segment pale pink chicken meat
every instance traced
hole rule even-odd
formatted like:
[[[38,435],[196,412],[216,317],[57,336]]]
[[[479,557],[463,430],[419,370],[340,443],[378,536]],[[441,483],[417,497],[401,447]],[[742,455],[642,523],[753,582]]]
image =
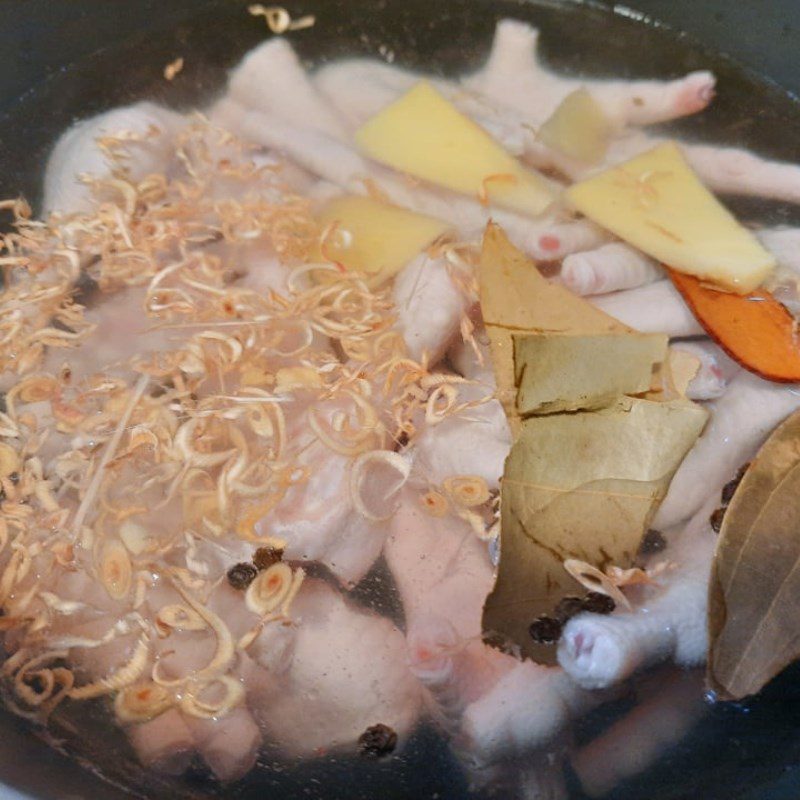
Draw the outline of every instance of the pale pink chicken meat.
[[[689,337],[705,334],[703,329],[670,281],[665,279],[627,290],[589,297],[589,301],[596,307],[636,330],[649,333],[664,333],[672,337]]]
[[[150,352],[167,350],[171,343],[179,340],[179,336],[168,331],[150,329],[151,325],[145,314],[145,290],[134,287],[107,294],[98,291],[93,296],[84,317],[96,327],[86,340],[85,345],[77,349],[50,351],[45,368],[56,373],[64,363],[70,366],[72,380],[77,382],[106,369],[122,368],[133,356],[142,356]]]
[[[172,709],[146,722],[124,726],[131,745],[144,766],[166,774],[182,774],[189,765],[196,751],[195,742],[182,713],[176,709]],[[59,599],[86,604],[87,609],[74,616],[62,618],[54,631],[59,637],[102,638],[128,609],[124,603],[116,602],[84,573],[74,572],[67,574],[51,588]],[[116,638],[109,643],[98,647],[72,649],[71,660],[83,670],[84,684],[107,677],[128,660],[140,632],[133,632]]]
[[[326,565],[348,588],[356,585],[367,573],[379,555],[388,529],[386,521],[365,518],[355,507],[350,496],[350,478],[354,460],[331,452],[323,445],[311,444],[301,458],[307,459],[313,470],[309,480],[295,489],[290,489],[285,498],[256,528],[262,535],[273,537],[286,543],[285,552],[287,558],[303,562],[316,562]],[[403,477],[398,472],[397,480],[402,486]],[[386,502],[391,514],[391,495]]]
[[[491,489],[497,489],[502,475],[505,460],[511,447],[511,435],[505,415],[499,402],[491,397],[494,389],[494,379],[490,372],[485,371],[472,378],[476,383],[460,387],[460,396],[464,401],[476,403],[475,405],[445,419],[434,426],[426,426],[415,439],[413,454],[414,473],[417,479],[439,485],[447,478],[457,474],[475,475],[483,478]]]
[[[231,98],[247,108],[277,115],[289,122],[323,132],[335,138],[344,140],[348,138],[345,128],[335,110],[315,88],[294,50],[285,38],[274,37],[250,51],[230,75],[227,97]]]
[[[600,295],[620,291],[633,289],[653,283],[664,277],[664,271],[655,261],[634,248],[621,242],[612,242],[598,248],[570,254],[564,257],[558,277],[559,282],[576,294],[584,296],[589,295]]]
[[[184,721],[193,739],[195,746],[212,773],[221,781],[233,781],[243,777],[254,767],[262,741],[262,733],[251,712],[245,706],[239,706],[221,718],[208,720],[191,717],[185,717]]]
[[[456,749],[475,764],[485,764],[527,752],[551,740],[571,718],[596,701],[578,687],[560,670],[520,661],[493,648],[481,641],[481,615],[483,602],[492,585],[493,571],[486,547],[467,524],[453,516],[435,517],[423,510],[419,492],[409,489],[392,522],[392,533],[386,545],[386,558],[402,596],[406,617],[410,666],[431,695],[434,717],[453,735]]]
[[[767,382],[743,370],[732,381],[727,391],[712,407],[711,417],[701,437],[680,465],[672,481],[668,492],[656,515],[654,522],[655,527],[669,527],[694,514],[706,499],[711,488],[722,485],[733,477],[744,463],[751,459],[772,429],[800,406],[800,389],[793,385],[789,386]]]
[[[308,430],[308,413],[330,420],[343,413],[352,413],[354,409],[336,402],[312,403],[305,398],[293,423],[297,468],[307,470],[307,476],[290,487],[277,505],[258,522],[256,528],[259,535],[273,537],[286,543],[285,556],[292,560],[323,563],[346,587],[352,587],[364,577],[380,554],[397,497],[408,476],[408,470],[400,457],[392,458],[389,450],[381,451],[390,458],[360,470],[359,455],[337,452]]]
[[[185,770],[196,752],[219,780],[228,781],[241,777],[253,767],[263,736],[246,706],[240,704],[223,717],[201,719],[174,707],[146,722],[126,724],[125,728],[134,749],[144,765],[172,774],[179,774]],[[130,617],[130,607],[127,602],[114,601],[92,580],[82,573],[70,573],[53,588],[61,600],[80,598],[80,602],[89,603],[94,618],[87,621],[64,619],[61,625],[61,636],[94,639],[102,638],[126,614]],[[217,645],[214,636],[207,629],[199,632],[173,632],[162,640],[149,630],[151,656],[141,673],[140,679],[148,678],[157,657],[161,676],[174,680],[189,676],[212,661]],[[75,648],[71,656],[75,663],[82,666],[90,680],[98,680],[112,675],[130,659],[142,631],[132,618],[129,633],[122,633],[107,644],[96,647]],[[209,605],[228,621],[234,635],[243,634],[256,617],[245,609],[243,595],[224,584],[214,593]],[[148,592],[147,605],[153,617],[166,605],[182,602],[180,595],[161,581]],[[241,667],[236,667],[232,673],[239,676]]]
[[[719,504],[720,484],[706,484],[707,500],[681,533],[675,535],[662,557],[676,565],[657,577],[654,584],[643,588],[644,598],[634,602],[633,610],[618,609],[608,616],[582,612],[567,623],[558,646],[559,663],[578,684],[588,689],[602,689],[624,680],[637,670],[661,660],[670,659],[681,666],[697,666],[705,660],[707,646],[706,619],[708,581],[716,539],[709,520],[713,511]]]
[[[245,653],[237,652],[233,660],[234,665],[227,673],[243,685],[248,695],[224,715],[203,718],[187,713],[182,714],[183,722],[190,734],[195,747],[207,765],[220,780],[227,781],[235,780],[247,774],[253,767],[262,744],[263,734],[252,712],[256,700],[250,691],[259,670]],[[159,642],[161,674],[169,679],[191,676],[212,662],[219,644],[209,630],[196,632],[176,632]],[[260,618],[245,606],[244,592],[233,589],[224,580],[211,595],[208,608],[224,620],[234,640],[238,641]],[[150,603],[159,600],[162,606],[181,599],[176,593],[167,591],[162,593],[151,593]],[[236,548],[228,558],[229,564],[245,558],[244,548]]]
[[[293,627],[267,626],[250,649],[255,660],[264,664],[269,673],[262,689],[254,699],[256,714],[266,736],[287,755],[310,757],[337,751],[355,751],[358,738],[367,728],[377,724],[389,725],[403,741],[413,728],[419,713],[421,698],[420,687],[407,668],[403,635],[390,621],[353,605],[338,592],[321,581],[306,579],[292,606]],[[273,657],[276,647],[283,654],[277,663]]]
[[[502,20],[497,26],[491,52],[486,66],[464,81],[465,85],[498,102],[502,102],[527,116],[530,124],[541,124],[570,92],[582,87],[587,88],[610,118],[620,125],[645,125],[662,122],[696,113],[706,107],[714,97],[715,77],[709,72],[695,72],[675,81],[641,81],[585,80],[558,76],[544,68],[538,61],[537,47],[539,32],[528,24],[514,20]]]
[[[77,123],[60,137],[49,158],[45,174],[43,208],[45,215],[52,212],[71,213],[90,210],[92,204],[90,190],[80,177],[84,175],[97,178],[109,175],[110,165],[105,154],[96,141],[99,137],[135,136],[128,146],[128,154],[121,163],[130,180],[137,181],[152,173],[165,173],[175,158],[175,136],[185,123],[184,118],[175,112],[148,102],[141,102],[130,106],[114,109]]]
[[[475,405],[434,425],[425,426],[416,438],[412,452],[415,479],[440,486],[448,477],[461,474],[474,475],[483,478],[490,489],[498,489],[506,458],[511,448],[512,438],[506,417],[501,405],[493,396],[497,388],[491,366],[491,359],[484,329],[480,328],[475,331],[473,343],[456,340],[448,351],[447,358],[455,370],[469,382],[459,387],[460,398]]]
[[[398,327],[402,333],[410,357],[418,361],[425,355],[431,365],[436,365],[459,330],[461,322],[476,299],[469,296],[466,289],[458,285],[455,274],[459,268],[448,263],[445,258],[433,258],[423,252],[411,261],[395,278],[392,291],[393,300],[398,319]]]
[[[145,723],[131,725],[127,730],[131,744],[143,766],[159,773],[170,775],[182,775],[190,765],[195,752],[195,741],[191,731],[182,714],[177,709],[171,709]]]

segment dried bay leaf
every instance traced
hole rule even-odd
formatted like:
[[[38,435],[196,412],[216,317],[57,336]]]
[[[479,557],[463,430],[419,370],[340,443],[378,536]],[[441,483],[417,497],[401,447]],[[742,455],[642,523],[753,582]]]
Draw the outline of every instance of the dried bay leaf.
[[[761,449],[745,474],[725,514],[714,559],[709,590],[709,648],[707,682],[721,699],[738,699],[756,693],[785,667],[800,656],[800,413],[795,413],[776,429]]]
[[[580,334],[627,332],[631,329],[588,303],[565,288],[549,282],[543,277],[529,258],[511,244],[502,229],[490,222],[484,235],[479,271],[481,309],[490,344],[492,360],[498,391],[497,396],[506,411],[512,431],[516,434],[519,424],[515,404],[517,391],[515,383],[513,351],[513,334],[542,332]]]
[[[513,335],[517,411],[522,415],[550,413],[607,406],[620,396],[642,394],[650,389],[655,369],[666,359],[668,336],[660,334],[625,333],[620,334],[571,335],[557,334]]]
[[[576,558],[601,568],[610,564],[625,565],[632,563],[642,535],[666,491],[673,474],[703,428],[708,414],[701,407],[683,399],[664,403],[621,396],[611,407],[595,411],[537,416],[526,419],[506,463],[501,498],[501,558],[495,587],[484,605],[483,630],[495,631],[516,641],[525,655],[547,663],[555,659],[554,649],[534,645],[528,634],[528,626],[540,614],[551,613],[557,600],[581,589],[562,567],[565,559]]]
[[[554,661],[555,649],[535,645],[528,634],[529,624],[541,613],[551,613],[560,598],[580,590],[580,586],[563,568],[564,560],[575,558],[596,567],[631,565],[643,534],[676,469],[704,427],[708,412],[684,398],[679,388],[685,379],[673,371],[681,366],[667,358],[667,337],[646,337],[605,314],[562,287],[548,282],[528,258],[511,245],[501,229],[490,223],[485,233],[479,274],[482,312],[489,338],[498,392],[517,440],[507,460],[501,490],[501,558],[495,586],[484,607],[483,628],[514,640],[525,655],[546,662]],[[517,401],[527,416],[519,414]]]

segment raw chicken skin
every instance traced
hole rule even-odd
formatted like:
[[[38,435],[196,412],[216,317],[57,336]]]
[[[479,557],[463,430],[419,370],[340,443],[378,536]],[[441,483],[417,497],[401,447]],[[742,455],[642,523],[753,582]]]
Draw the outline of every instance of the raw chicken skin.
[[[694,666],[702,663],[706,656],[707,644],[706,624],[707,588],[715,541],[709,518],[719,502],[720,484],[663,556],[676,565],[660,576],[652,587],[645,587],[646,597],[630,612],[620,608],[610,616],[582,613],[570,620],[565,628],[558,647],[559,662],[577,683],[588,689],[606,688],[625,679],[636,670],[668,657],[681,666]]]
[[[674,81],[611,81],[568,79],[551,74],[538,63],[537,55],[538,31],[525,23],[512,20],[498,22],[490,56],[485,67],[464,81],[467,86],[526,115],[531,124],[541,124],[570,92],[582,87],[586,87],[601,105],[608,116],[619,124],[645,125],[662,122],[696,113],[706,107],[714,97],[715,78],[710,72],[696,72]]]
[[[417,492],[409,488],[392,522],[392,533],[386,545],[386,557],[403,599],[407,626],[408,651],[412,670],[429,691],[434,716],[454,738],[454,747],[473,763],[484,765],[531,751],[556,736],[571,718],[597,701],[579,688],[559,669],[522,662],[483,643],[481,639],[481,618],[483,603],[494,579],[486,547],[467,524],[452,516],[437,518],[424,511]]]
[[[174,136],[184,123],[182,116],[170,110],[148,102],[143,102],[130,106],[111,110],[78,123],[61,136],[50,155],[45,174],[43,208],[45,214],[55,211],[69,213],[89,210],[91,206],[89,189],[80,180],[81,175],[100,177],[109,174],[109,163],[96,141],[99,137],[133,134],[140,139],[132,143],[130,155],[123,163],[130,179],[140,180],[149,174],[166,172],[174,156]]]
[[[389,620],[355,607],[338,592],[321,581],[307,579],[293,605],[293,630],[288,633],[292,640],[291,645],[278,645],[286,655],[278,668],[268,654],[287,633],[274,626],[266,628],[252,648],[256,661],[266,655],[270,679],[256,701],[256,714],[265,733],[283,752],[295,756],[309,757],[339,750],[352,751],[359,736],[369,727],[380,723],[389,726],[403,739],[407,736],[418,716],[421,699],[420,688],[407,668],[403,635]]]

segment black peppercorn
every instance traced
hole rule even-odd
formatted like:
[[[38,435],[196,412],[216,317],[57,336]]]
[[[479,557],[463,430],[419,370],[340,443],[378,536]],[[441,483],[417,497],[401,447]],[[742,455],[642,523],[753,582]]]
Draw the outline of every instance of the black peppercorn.
[[[582,610],[593,613],[600,614],[609,614],[614,611],[616,604],[614,600],[609,596],[599,592],[590,592],[582,599]]]
[[[727,506],[731,501],[740,483],[740,478],[735,478],[724,485],[721,494],[721,500],[723,504]]]
[[[227,578],[229,583],[234,589],[243,590],[249,586],[258,574],[256,567],[249,563],[242,562],[236,564],[229,569],[227,573]]]
[[[398,436],[396,440],[398,447],[403,448],[408,444],[410,439],[409,435],[407,431],[402,431]]]
[[[566,596],[559,601],[555,608],[554,615],[563,625],[570,619],[583,610],[583,602],[582,598],[575,596]]]
[[[721,493],[721,500],[723,505],[727,506],[733,498],[750,464],[748,461],[739,469],[735,477],[727,483],[724,486]]]
[[[358,740],[359,753],[365,757],[375,759],[380,758],[393,752],[396,747],[398,740],[396,732],[389,726],[382,724],[377,724],[368,728],[361,735]]]
[[[535,643],[542,644],[551,644],[557,642],[561,635],[562,629],[562,623],[556,618],[543,615],[537,618],[529,627],[529,634]]]
[[[713,531],[718,534],[722,526],[723,521],[726,509],[725,507],[719,507],[710,515],[709,521]]]
[[[283,550],[274,547],[266,546],[257,549],[253,556],[253,563],[258,570],[262,570],[266,569],[282,560]]]
[[[89,275],[88,271],[82,270],[74,283],[72,294],[74,302],[84,306],[88,306],[99,289],[99,285],[97,281]]]
[[[639,550],[640,554],[645,555],[649,555],[661,552],[666,548],[667,544],[665,537],[661,532],[655,529],[648,529],[641,542]]]

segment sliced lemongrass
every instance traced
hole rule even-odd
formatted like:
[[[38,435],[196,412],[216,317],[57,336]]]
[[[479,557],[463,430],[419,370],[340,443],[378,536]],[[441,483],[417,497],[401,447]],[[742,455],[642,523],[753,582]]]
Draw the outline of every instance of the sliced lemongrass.
[[[143,674],[150,656],[150,649],[148,637],[144,634],[137,642],[134,653],[129,662],[117,670],[108,677],[80,687],[73,687],[67,695],[71,698],[77,700],[91,699],[113,693],[135,683]]]
[[[491,495],[486,482],[482,477],[471,475],[460,475],[447,478],[443,483],[443,488],[450,498],[457,504],[468,508],[484,504],[489,500]]]
[[[597,592],[604,594],[612,598],[618,606],[631,610],[631,604],[623,593],[605,573],[590,564],[577,559],[567,559],[563,565],[566,571],[581,584],[590,591]]]
[[[245,602],[248,609],[259,616],[264,616],[278,608],[288,596],[293,582],[293,574],[291,568],[285,563],[276,563],[257,575],[248,588],[245,595]]]
[[[159,716],[174,706],[176,701],[174,695],[165,688],[149,681],[143,683],[139,683],[123,688],[116,696],[114,702],[114,708],[117,718],[124,723],[141,723],[146,722]]]
[[[132,567],[129,552],[122,542],[117,539],[109,539],[104,542],[100,550],[98,569],[99,578],[110,597],[116,600],[121,600],[127,597],[130,591],[132,583]]]

